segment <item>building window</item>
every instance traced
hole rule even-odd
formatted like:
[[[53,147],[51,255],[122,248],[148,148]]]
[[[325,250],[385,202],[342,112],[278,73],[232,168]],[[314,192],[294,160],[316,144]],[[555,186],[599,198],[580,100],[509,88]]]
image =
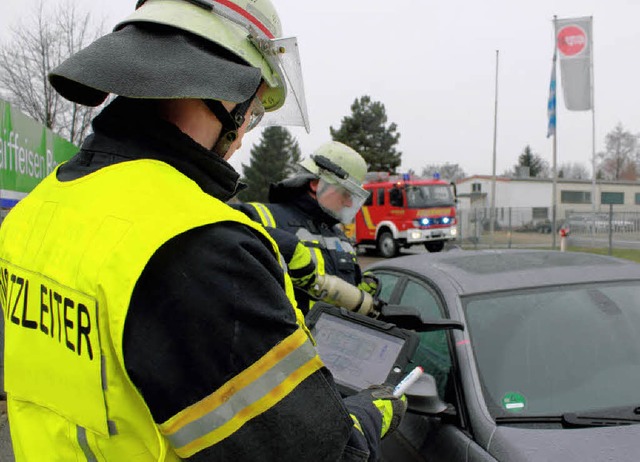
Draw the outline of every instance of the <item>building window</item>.
[[[635,196],[635,203],[636,205],[640,205],[640,193],[636,193]]]
[[[591,193],[584,191],[575,191],[561,190],[561,203],[570,204],[591,204]]]
[[[601,204],[624,204],[624,192],[601,192]]]
[[[535,220],[543,220],[548,219],[549,215],[548,208],[546,207],[533,207],[532,210],[532,218]]]
[[[481,191],[481,183],[472,183],[472,193],[480,193]]]

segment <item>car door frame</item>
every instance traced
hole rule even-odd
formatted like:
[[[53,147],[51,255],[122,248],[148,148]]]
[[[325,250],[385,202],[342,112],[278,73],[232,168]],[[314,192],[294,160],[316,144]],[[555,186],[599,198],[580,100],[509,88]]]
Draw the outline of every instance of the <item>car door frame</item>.
[[[450,381],[452,379],[455,414],[442,416],[424,416],[410,414],[405,418],[396,435],[383,445],[384,460],[397,460],[418,461],[423,460],[448,462],[495,461],[493,457],[475,441],[462,383],[458,353],[456,347],[460,340],[456,341],[454,331],[447,331],[447,340],[451,360]],[[439,284],[424,276],[408,270],[400,271],[396,268],[378,267],[374,271],[393,275],[398,278],[387,302],[391,304],[398,304],[409,282],[414,281],[436,297],[442,318],[452,319],[451,312],[459,313],[458,307],[451,307],[439,286],[449,283],[450,289],[455,290],[450,281],[439,281]],[[420,429],[423,433],[417,432],[416,428]]]

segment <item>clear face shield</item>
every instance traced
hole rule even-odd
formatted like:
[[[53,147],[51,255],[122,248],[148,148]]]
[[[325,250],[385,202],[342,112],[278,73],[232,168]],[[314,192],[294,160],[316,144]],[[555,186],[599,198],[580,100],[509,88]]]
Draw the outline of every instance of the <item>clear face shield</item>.
[[[267,108],[272,105],[269,104],[270,92],[285,92],[283,105],[277,110],[265,113],[260,126],[303,126],[308,133],[310,130],[299,51],[296,37],[273,39],[259,38],[253,34],[251,39],[255,46],[259,48],[280,81],[285,90],[267,88],[263,96],[263,100]]]
[[[327,181],[321,176],[319,180],[316,196],[318,203],[324,211],[344,224],[351,223],[354,219],[356,214],[360,209],[368,197],[369,193],[358,184],[348,179],[335,182],[331,182]]]

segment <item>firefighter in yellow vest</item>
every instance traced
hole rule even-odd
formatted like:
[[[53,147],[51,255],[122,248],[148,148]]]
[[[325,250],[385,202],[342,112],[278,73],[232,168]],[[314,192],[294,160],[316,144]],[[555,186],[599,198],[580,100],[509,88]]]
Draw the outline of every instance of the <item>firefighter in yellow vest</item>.
[[[269,0],[140,0],[133,14],[116,26],[115,30],[66,60],[49,75],[50,82],[63,97],[80,104],[99,106],[111,93],[116,97],[93,121],[93,132],[74,158],[60,166],[11,211],[0,229],[0,299],[5,321],[5,383],[12,440],[16,461],[223,461],[305,461],[374,460],[380,456],[380,438],[396,428],[405,410],[404,400],[393,398],[388,387],[375,387],[343,400],[318,355],[294,300],[291,282],[280,262],[279,248],[261,226],[224,203],[238,191],[238,175],[226,161],[240,147],[244,134],[263,119],[272,123],[308,125],[295,39],[282,39],[279,18]]]

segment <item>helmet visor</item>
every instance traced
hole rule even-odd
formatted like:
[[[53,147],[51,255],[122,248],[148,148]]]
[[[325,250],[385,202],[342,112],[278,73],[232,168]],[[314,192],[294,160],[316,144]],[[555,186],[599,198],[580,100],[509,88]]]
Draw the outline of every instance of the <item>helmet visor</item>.
[[[286,92],[283,105],[276,110],[270,112],[269,108],[273,106],[270,102],[270,93],[268,88],[263,96],[263,101],[267,110],[262,120],[261,126],[302,126],[309,132],[310,128],[304,89],[301,65],[297,41],[295,37],[266,40],[262,39],[256,40],[255,45],[263,51],[265,57],[280,80]]]
[[[351,223],[362,206],[368,197],[369,193],[358,185],[348,180],[342,180],[339,182],[327,182],[324,178],[320,178],[316,194],[318,203],[324,211],[344,224]]]

